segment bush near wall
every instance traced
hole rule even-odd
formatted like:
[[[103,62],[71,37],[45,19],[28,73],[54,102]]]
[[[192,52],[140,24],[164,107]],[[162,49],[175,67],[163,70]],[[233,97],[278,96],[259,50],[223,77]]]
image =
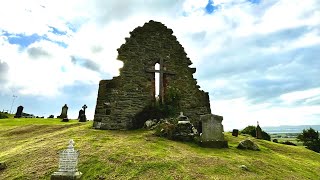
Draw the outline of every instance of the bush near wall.
[[[248,126],[241,131],[239,132],[243,134],[248,134],[252,136],[252,137],[256,137],[256,127],[254,126]],[[262,130],[262,139],[266,140],[271,141],[271,136],[269,134]]]

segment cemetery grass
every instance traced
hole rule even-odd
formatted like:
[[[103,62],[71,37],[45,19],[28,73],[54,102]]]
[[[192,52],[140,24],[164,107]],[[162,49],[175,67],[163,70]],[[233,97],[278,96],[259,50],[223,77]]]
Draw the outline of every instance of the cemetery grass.
[[[74,139],[76,149],[80,151],[79,169],[83,174],[83,179],[236,179],[320,179],[320,154],[316,153],[301,146],[290,146],[252,138],[248,136],[233,137],[230,133],[225,133],[226,138],[229,142],[229,149],[213,149],[200,147],[193,143],[177,142],[153,136],[151,131],[142,130],[126,131],[105,131],[92,129],[92,122],[79,123],[75,119],[65,124],[57,119],[2,119],[0,123],[0,162],[5,161],[8,167],[0,172],[0,179],[50,179],[50,175],[58,169],[58,151],[66,148],[69,139]],[[260,146],[261,151],[238,150],[236,147],[238,142],[247,138],[251,139]],[[248,171],[241,169],[241,165],[248,166]]]

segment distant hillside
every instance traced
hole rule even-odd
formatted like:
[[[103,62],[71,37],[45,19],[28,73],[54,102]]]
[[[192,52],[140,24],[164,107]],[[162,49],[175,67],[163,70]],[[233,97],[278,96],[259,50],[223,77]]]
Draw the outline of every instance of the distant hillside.
[[[0,171],[0,179],[8,180],[15,179],[50,179],[50,175],[58,169],[58,152],[67,147],[69,139],[74,139],[76,149],[80,151],[79,165],[78,169],[83,173],[83,180],[110,179],[235,179],[239,180],[256,179],[320,179],[320,154],[316,153],[301,146],[290,146],[257,139],[247,136],[232,137],[230,133],[226,133],[225,137],[229,143],[229,149],[217,149],[203,148],[193,143],[177,142],[154,136],[152,131],[143,130],[125,131],[107,131],[92,129],[92,122],[80,123],[75,120],[65,123],[57,119],[40,119],[36,118],[28,119],[0,119],[0,162],[7,162],[7,169]],[[237,144],[248,137],[260,146],[261,151],[240,150],[236,148]],[[247,170],[241,168],[242,165],[247,166]]]
[[[288,125],[284,125],[282,126],[266,127],[262,127],[262,129],[268,133],[272,134],[277,133],[300,133],[304,130],[302,129],[309,129],[310,127],[320,132],[320,125],[304,125],[292,126]]]

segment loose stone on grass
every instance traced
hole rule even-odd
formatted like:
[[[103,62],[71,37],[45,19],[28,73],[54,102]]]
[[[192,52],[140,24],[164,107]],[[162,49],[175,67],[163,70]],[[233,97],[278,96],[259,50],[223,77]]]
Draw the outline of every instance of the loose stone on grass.
[[[240,168],[245,171],[249,171],[249,168],[247,166],[243,165],[241,165]]]
[[[0,171],[1,171],[7,168],[7,164],[4,162],[0,162]]]
[[[246,149],[251,150],[258,151],[260,150],[257,144],[256,144],[252,141],[248,139],[241,141],[237,147],[239,149]]]

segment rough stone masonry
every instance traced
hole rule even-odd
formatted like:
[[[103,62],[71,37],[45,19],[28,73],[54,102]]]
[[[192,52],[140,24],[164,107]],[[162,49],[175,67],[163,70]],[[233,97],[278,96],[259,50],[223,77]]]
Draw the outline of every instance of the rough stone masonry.
[[[191,122],[197,124],[200,118],[200,115],[211,114],[209,96],[207,92],[202,91],[193,76],[197,69],[188,67],[192,64],[182,46],[174,35],[172,30],[168,28],[162,23],[151,20],[147,23],[134,29],[130,34],[130,38],[125,38],[126,42],[118,49],[118,60],[123,61],[123,66],[120,70],[120,75],[110,80],[100,80],[98,94],[93,126],[98,129],[129,129],[140,128],[141,123],[138,123],[137,114],[141,113],[146,107],[156,103],[155,93],[155,72],[154,68],[156,63],[160,63],[160,70],[162,71],[159,97],[161,101],[170,95],[168,94],[173,91],[179,94],[179,110],[189,117]]]

